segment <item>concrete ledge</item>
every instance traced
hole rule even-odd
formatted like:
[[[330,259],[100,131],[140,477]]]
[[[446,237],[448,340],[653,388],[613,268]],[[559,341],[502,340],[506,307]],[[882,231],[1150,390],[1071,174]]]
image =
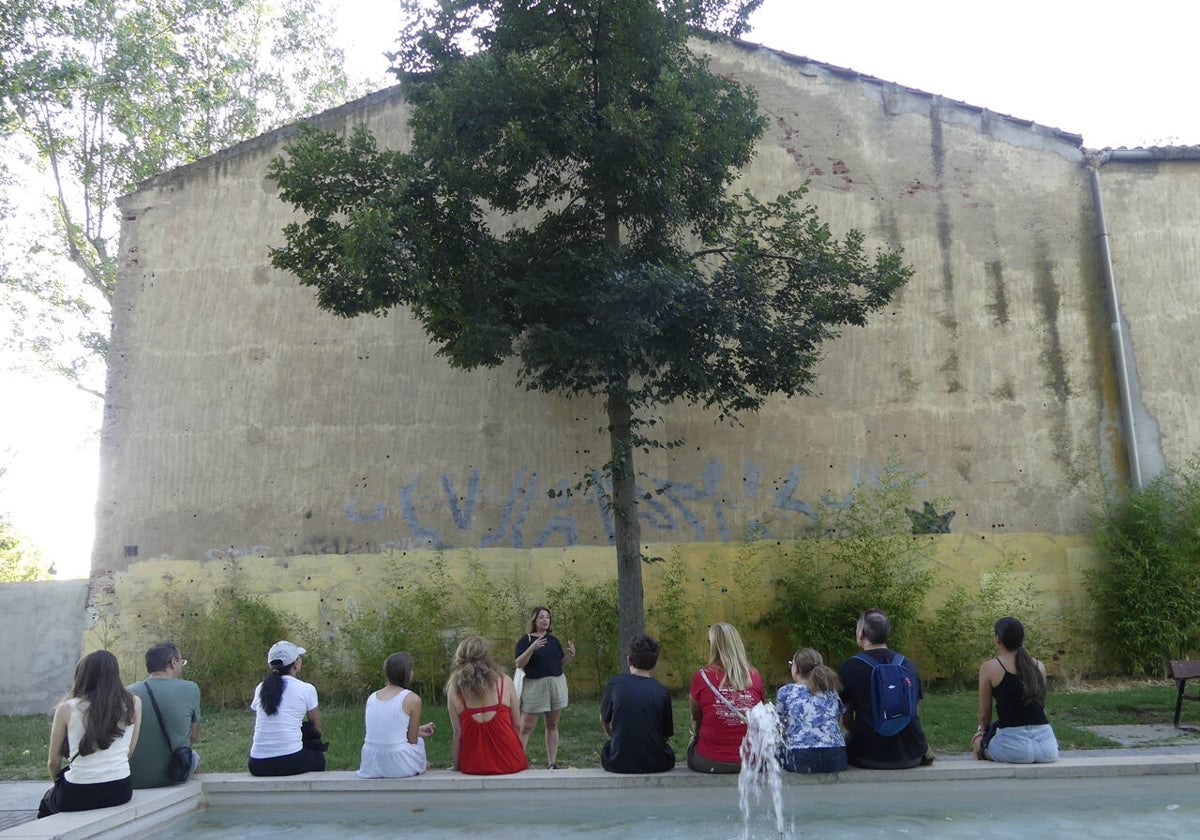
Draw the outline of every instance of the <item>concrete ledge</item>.
[[[288,777],[258,778],[245,773],[204,774],[181,786],[136,792],[129,805],[93,811],[59,815],[30,822],[0,832],[0,840],[52,840],[103,840],[143,836],[184,814],[203,807],[261,807],[268,798],[272,808],[317,807],[335,802],[339,807],[375,805],[401,797],[486,791],[660,789],[735,788],[738,776],[696,774],[681,765],[668,773],[640,775],[609,774],[598,768],[527,771],[514,775],[481,777],[440,770],[405,779],[360,780],[350,771],[333,771]],[[1024,779],[1076,779],[1176,775],[1200,776],[1200,751],[1183,753],[1138,755],[1070,754],[1053,764],[1018,765],[978,762],[958,757],[940,759],[930,767],[891,771],[852,769],[841,773],[809,776],[783,773],[787,787],[905,782],[951,782],[967,780]]]
[[[95,838],[118,838],[136,836],[158,828],[201,807],[203,803],[203,783],[195,780],[173,787],[135,791],[132,801],[126,805],[88,811],[58,814],[44,819],[27,822],[0,833],[2,840],[25,838],[41,840],[91,840]]]

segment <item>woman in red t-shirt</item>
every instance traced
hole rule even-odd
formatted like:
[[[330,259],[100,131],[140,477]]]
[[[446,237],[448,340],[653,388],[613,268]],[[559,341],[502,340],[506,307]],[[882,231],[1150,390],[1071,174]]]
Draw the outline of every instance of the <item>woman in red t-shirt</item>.
[[[687,765],[692,770],[709,773],[737,773],[740,769],[740,747],[747,730],[747,717],[749,710],[766,699],[760,674],[749,665],[741,638],[735,627],[725,623],[716,623],[709,627],[710,658],[708,665],[698,671],[692,679],[689,694],[693,733],[687,752]]]

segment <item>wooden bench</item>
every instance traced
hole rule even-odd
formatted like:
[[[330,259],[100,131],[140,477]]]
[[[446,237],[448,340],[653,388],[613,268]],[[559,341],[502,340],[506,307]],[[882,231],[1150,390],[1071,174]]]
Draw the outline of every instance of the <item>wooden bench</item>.
[[[1200,701],[1200,693],[1188,695],[1184,693],[1187,680],[1200,677],[1200,660],[1178,660],[1170,662],[1171,677],[1176,680],[1178,691],[1173,723],[1176,728],[1180,728],[1181,707],[1184,700]]]

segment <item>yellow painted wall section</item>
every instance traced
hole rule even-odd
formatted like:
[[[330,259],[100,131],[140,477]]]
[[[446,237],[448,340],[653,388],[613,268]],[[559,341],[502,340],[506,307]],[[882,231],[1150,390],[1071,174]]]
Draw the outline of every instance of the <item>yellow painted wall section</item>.
[[[293,639],[311,650],[322,645],[334,646],[348,609],[381,610],[409,577],[423,574],[436,553],[427,551],[397,551],[379,554],[284,557],[244,557],[235,563],[200,560],[152,560],[138,562],[106,579],[93,579],[93,626],[85,634],[84,651],[107,647],[119,656],[123,675],[141,675],[143,653],[150,644],[171,637],[176,618],[167,606],[189,600],[198,604],[232,582],[243,593],[263,597],[271,606],[292,613],[314,629],[317,637]],[[937,579],[924,607],[929,617],[955,585],[973,592],[984,577],[1003,567],[1018,588],[1028,586],[1038,615],[1020,617],[1052,629],[1058,638],[1038,640],[1040,649],[1059,652],[1049,657],[1052,670],[1087,670],[1088,640],[1076,637],[1070,617],[1087,604],[1084,575],[1094,562],[1085,537],[1042,533],[987,535],[965,533],[919,537],[933,544],[932,565]],[[664,650],[664,660],[685,672],[701,663],[706,655],[705,627],[712,621],[728,621],[771,651],[770,663],[783,662],[791,652],[787,638],[766,638],[751,627],[772,602],[784,542],[764,541],[752,543],[709,543],[646,545],[645,556],[662,560],[644,564],[648,631],[655,634],[653,612],[664,573],[677,556],[687,569],[689,595],[696,610],[696,644],[684,657]],[[613,548],[578,547],[570,549],[496,549],[447,551],[440,554],[456,584],[462,585],[469,560],[477,557],[494,581],[519,573],[533,606],[570,570],[588,584],[607,580],[616,574]],[[570,633],[571,616],[556,612],[556,631],[565,637]],[[768,678],[782,678],[781,668],[759,666]],[[511,655],[497,649],[497,662],[511,669]],[[511,635],[515,639],[523,629],[515,625]],[[920,662],[920,649],[909,651]],[[199,658],[202,650],[184,653]]]

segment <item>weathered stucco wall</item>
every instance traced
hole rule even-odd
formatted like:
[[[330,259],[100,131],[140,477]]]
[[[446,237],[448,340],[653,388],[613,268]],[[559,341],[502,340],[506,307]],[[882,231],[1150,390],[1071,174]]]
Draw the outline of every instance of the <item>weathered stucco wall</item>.
[[[76,663],[83,653],[82,640],[88,621],[86,606],[88,595],[87,580],[43,581],[0,584],[0,613],[4,621],[3,642],[0,646],[0,714],[49,714],[70,688]]]
[[[1086,525],[1087,490],[1102,468],[1121,469],[1105,319],[1079,138],[770,51],[718,44],[714,67],[753,85],[771,124],[743,184],[768,197],[810,180],[811,198],[836,233],[859,227],[873,244],[903,245],[916,273],[891,310],[828,346],[814,397],[775,401],[734,429],[700,410],[664,408],[665,435],[686,437],[686,447],[642,458],[643,489],[667,488],[642,508],[646,542],[700,542],[795,534],[809,524],[814,500],[870,478],[892,453],[925,474],[925,498],[951,498],[960,531],[1077,533]],[[607,459],[599,405],[518,390],[511,369],[461,374],[436,357],[418,325],[402,311],[383,319],[339,320],[316,309],[311,292],[267,264],[289,215],[264,173],[289,136],[282,131],[152,180],[125,201],[93,570],[118,572],[145,560],[352,554],[437,546],[492,549],[607,545],[611,524],[593,492],[552,499],[546,491],[573,485]],[[406,146],[405,106],[394,89],[325,114],[320,122],[342,130],[363,122],[389,146]]]
[[[1200,160],[1137,162],[1110,161],[1100,168],[1099,179],[1108,222],[1115,280],[1132,347],[1131,361],[1143,413],[1138,419],[1145,437],[1146,460],[1176,468],[1197,454],[1200,444],[1200,413],[1197,409],[1200,390],[1200,241]]]

